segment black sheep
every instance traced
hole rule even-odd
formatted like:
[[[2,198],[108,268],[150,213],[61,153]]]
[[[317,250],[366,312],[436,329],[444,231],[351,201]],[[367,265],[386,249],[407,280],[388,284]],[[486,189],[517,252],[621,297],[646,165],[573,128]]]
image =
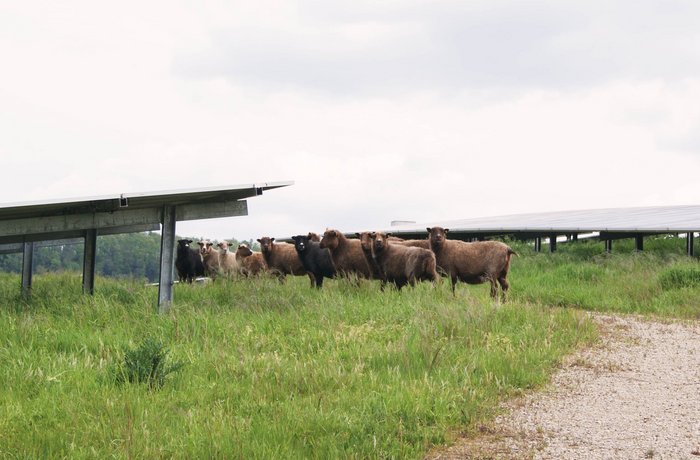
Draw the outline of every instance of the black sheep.
[[[204,276],[204,267],[200,253],[196,250],[189,247],[193,240],[185,239],[180,239],[178,242],[175,265],[178,273],[179,281],[191,283],[197,276]]]
[[[305,270],[314,277],[316,287],[321,289],[324,277],[330,278],[334,278],[336,274],[336,269],[333,263],[329,249],[319,247],[321,243],[310,240],[309,235],[298,235],[292,237],[295,248]]]

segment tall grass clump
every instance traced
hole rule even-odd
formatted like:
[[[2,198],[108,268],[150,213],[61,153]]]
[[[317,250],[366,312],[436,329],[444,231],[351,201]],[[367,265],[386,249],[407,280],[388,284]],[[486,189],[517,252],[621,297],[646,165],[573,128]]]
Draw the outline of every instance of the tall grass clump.
[[[696,265],[689,266],[675,266],[664,269],[659,275],[658,279],[662,289],[667,290],[681,288],[692,288],[700,286],[700,266]]]
[[[125,347],[123,361],[112,370],[114,379],[118,384],[129,383],[145,383],[151,390],[161,388],[164,384],[167,377],[181,369],[185,363],[178,361],[172,361],[169,356],[169,351],[158,339],[148,336],[136,347]]]

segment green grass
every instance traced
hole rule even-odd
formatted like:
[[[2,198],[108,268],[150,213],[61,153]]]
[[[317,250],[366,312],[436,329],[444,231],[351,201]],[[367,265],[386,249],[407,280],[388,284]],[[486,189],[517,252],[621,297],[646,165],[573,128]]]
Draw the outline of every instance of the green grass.
[[[497,306],[488,297],[488,287],[460,285],[454,298],[447,283],[381,293],[375,282],[327,281],[322,291],[311,290],[305,277],[290,279],[284,285],[265,279],[176,287],[174,304],[169,315],[156,314],[156,289],[123,280],[98,279],[95,296],[82,296],[78,274],[36,274],[32,297],[25,302],[19,294],[19,277],[0,275],[0,457],[8,458],[132,458],[421,458],[429,449],[451,442],[458,434],[472,431],[495,414],[504,399],[544,385],[564,355],[595,340],[596,329],[579,309],[650,314],[673,318],[698,318],[700,287],[694,280],[698,263],[664,248],[637,254],[621,250],[603,256],[601,247],[584,242],[561,246],[558,254],[533,254],[526,245],[516,245],[519,255],[512,262],[510,302]],[[114,381],[113,369],[148,337],[164,344],[172,361],[185,364],[165,377],[162,386]]]
[[[577,308],[593,311],[657,315],[662,317],[692,319],[700,319],[700,266],[696,258],[690,258],[684,255],[684,239],[655,238],[645,240],[645,251],[637,252],[632,250],[632,242],[624,241],[616,242],[613,254],[604,254],[600,242],[580,242],[568,245],[560,245],[560,252],[552,255],[547,253],[533,254],[526,248],[519,248],[519,252],[525,252],[527,256],[514,260],[511,281],[515,299],[524,302],[534,302],[546,305]]]

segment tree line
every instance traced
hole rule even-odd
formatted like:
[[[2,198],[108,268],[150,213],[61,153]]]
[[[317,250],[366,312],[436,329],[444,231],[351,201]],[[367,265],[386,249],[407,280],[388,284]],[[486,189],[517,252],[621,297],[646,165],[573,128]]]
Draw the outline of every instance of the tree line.
[[[161,238],[159,233],[150,232],[126,234],[98,236],[97,240],[96,263],[96,273],[103,276],[117,277],[142,278],[154,283],[158,280],[159,270],[160,244]],[[81,242],[77,244],[68,244],[52,246],[35,247],[34,254],[34,273],[38,274],[57,271],[82,271],[84,244]],[[20,273],[22,268],[22,253],[0,255],[0,271],[15,273]],[[226,239],[234,249],[241,243],[245,243],[254,250],[259,250],[259,244],[254,239],[238,241],[234,238]],[[187,237],[197,242],[201,238]]]

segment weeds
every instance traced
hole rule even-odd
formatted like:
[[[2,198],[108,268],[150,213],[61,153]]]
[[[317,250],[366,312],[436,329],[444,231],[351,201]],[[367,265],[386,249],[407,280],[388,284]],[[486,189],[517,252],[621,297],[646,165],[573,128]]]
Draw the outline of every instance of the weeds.
[[[151,337],[147,337],[141,344],[134,348],[126,347],[124,351],[124,359],[120,366],[117,366],[114,372],[116,383],[145,383],[152,390],[161,388],[164,384],[167,377],[172,374],[178,371],[183,367],[184,363],[179,361],[174,362],[170,362],[168,355],[169,351],[161,342]]]
[[[663,290],[667,290],[681,288],[690,288],[700,286],[700,268],[696,265],[692,265],[690,266],[675,266],[664,269],[659,275],[659,282]]]

